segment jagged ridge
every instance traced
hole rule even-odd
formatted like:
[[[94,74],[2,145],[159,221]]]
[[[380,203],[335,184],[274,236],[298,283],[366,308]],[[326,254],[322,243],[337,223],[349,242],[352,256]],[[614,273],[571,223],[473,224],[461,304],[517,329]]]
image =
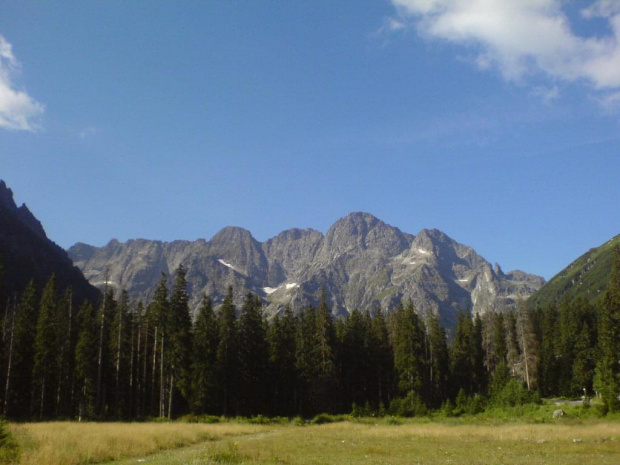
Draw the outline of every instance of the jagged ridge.
[[[416,236],[405,233],[367,213],[351,213],[334,224],[325,234],[309,229],[290,229],[263,243],[254,239],[249,231],[233,227],[224,228],[210,240],[163,242],[132,239],[123,244],[115,240],[100,248],[78,243],[69,249],[69,255],[93,284],[102,285],[107,270],[110,283],[128,290],[134,298],[149,299],[162,272],[170,274],[182,263],[186,268],[192,307],[198,308],[204,292],[217,302],[221,300],[228,286],[232,285],[240,299],[245,291],[251,291],[263,297],[268,313],[273,314],[289,304],[295,308],[316,304],[321,288],[325,287],[331,297],[332,311],[336,315],[357,309],[391,308],[401,301],[412,300],[419,312],[437,312],[446,325],[453,327],[457,310],[469,308],[482,314],[492,308],[510,309],[518,297],[526,298],[544,284],[542,278],[521,272],[503,273],[498,265],[494,268],[471,248],[460,244],[438,230],[423,230]]]

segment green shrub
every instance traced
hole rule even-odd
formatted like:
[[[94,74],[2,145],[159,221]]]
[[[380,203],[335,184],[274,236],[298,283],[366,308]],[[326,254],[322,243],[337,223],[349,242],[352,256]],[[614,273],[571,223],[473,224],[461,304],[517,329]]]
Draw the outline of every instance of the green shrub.
[[[409,417],[424,416],[428,414],[428,410],[425,403],[423,401],[417,394],[411,391],[403,398],[394,398],[390,404],[389,413],[392,415],[399,417]]]
[[[3,464],[14,463],[17,461],[19,454],[19,447],[17,442],[12,435],[8,429],[5,422],[0,420],[0,463]]]
[[[347,420],[347,417],[344,415],[333,415],[322,413],[315,416],[311,421],[312,424],[324,424],[328,423],[339,422]]]

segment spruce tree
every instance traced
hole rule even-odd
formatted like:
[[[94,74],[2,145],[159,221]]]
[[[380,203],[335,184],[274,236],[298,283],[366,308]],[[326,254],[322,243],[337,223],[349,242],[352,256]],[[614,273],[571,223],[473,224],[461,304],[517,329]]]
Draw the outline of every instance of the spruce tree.
[[[326,290],[323,287],[320,303],[316,311],[316,322],[315,345],[313,349],[314,356],[317,363],[316,372],[316,376],[313,380],[312,384],[313,398],[317,400],[317,406],[320,412],[331,412],[334,406],[334,399],[331,394],[336,385],[337,380],[336,361],[336,336],[334,324],[327,300]]]
[[[233,292],[232,287],[229,287],[228,292],[219,311],[218,320],[218,345],[216,355],[216,368],[219,390],[221,410],[222,414],[226,416],[236,414],[238,410],[238,382],[239,378],[238,367],[238,332],[236,314],[236,309],[233,303]]]
[[[539,342],[534,331],[529,311],[524,301],[517,302],[516,328],[519,347],[521,355],[521,363],[523,367],[523,377],[528,390],[537,386],[538,378],[538,368],[540,359],[539,346]]]
[[[33,375],[35,390],[37,413],[38,418],[51,418],[54,412],[56,389],[58,378],[58,370],[60,347],[60,341],[58,311],[58,296],[56,286],[56,278],[53,274],[45,286],[42,294],[36,330]]]
[[[30,415],[33,392],[33,374],[35,351],[35,339],[38,316],[38,302],[36,289],[33,281],[30,281],[24,292],[18,305],[15,322],[13,348],[14,352],[10,399],[11,403],[7,412],[11,417],[26,418]]]
[[[190,389],[191,321],[189,310],[189,301],[187,290],[186,271],[181,264],[177,269],[173,291],[170,300],[169,314],[167,320],[167,332],[169,336],[169,348],[167,356],[168,376],[168,405],[167,414],[170,419],[177,402],[181,406],[187,405]]]
[[[195,414],[215,413],[219,407],[216,402],[217,397],[216,358],[218,343],[218,328],[211,300],[208,296],[204,294],[202,304],[193,328],[193,346],[191,354],[191,409]]]
[[[393,339],[394,363],[398,376],[398,389],[400,394],[409,398],[412,403],[410,408],[415,409],[414,402],[420,401],[424,395],[425,362],[424,347],[424,334],[421,328],[419,318],[414,309],[413,304],[410,300],[405,308],[400,303],[395,311],[395,323]]]
[[[375,408],[386,407],[389,403],[389,401],[394,393],[396,376],[394,365],[394,356],[392,346],[390,342],[387,323],[382,310],[379,307],[371,321],[370,365],[371,377],[371,402]]]
[[[268,332],[269,358],[269,373],[270,411],[273,415],[291,416],[296,414],[295,396],[298,385],[298,373],[296,365],[296,338],[298,321],[288,305],[282,315],[276,315],[272,320]]]
[[[95,311],[90,303],[85,302],[81,307],[77,316],[78,336],[75,352],[75,367],[76,393],[78,408],[78,420],[96,418],[97,414],[97,406],[96,406],[98,366],[97,362],[98,354],[98,343],[97,338],[98,324],[95,315]]]
[[[620,394],[620,367],[618,361],[618,355],[620,351],[620,246],[614,250],[614,259],[608,287],[603,304],[599,307],[598,324],[598,344],[600,355],[596,368],[594,387],[600,393],[605,404],[609,411],[615,412],[620,410],[620,402],[617,398]]]
[[[131,351],[131,339],[130,310],[129,297],[127,291],[123,289],[120,294],[119,300],[112,310],[113,314],[110,324],[108,340],[109,346],[108,352],[110,356],[113,380],[111,380],[112,390],[111,399],[113,416],[118,419],[126,417],[128,413],[128,404],[130,397],[128,382],[129,382],[129,370]]]
[[[441,324],[439,318],[436,314],[432,313],[428,316],[426,325],[428,333],[429,349],[428,378],[429,380],[427,398],[431,407],[438,408],[448,399],[448,394],[450,371],[450,365],[449,354],[445,329]]]
[[[255,415],[265,412],[267,393],[267,378],[268,352],[265,323],[263,320],[261,303],[258,297],[249,292],[245,298],[238,324],[238,336],[239,350],[238,354],[239,368],[239,386],[240,414],[247,416]]]

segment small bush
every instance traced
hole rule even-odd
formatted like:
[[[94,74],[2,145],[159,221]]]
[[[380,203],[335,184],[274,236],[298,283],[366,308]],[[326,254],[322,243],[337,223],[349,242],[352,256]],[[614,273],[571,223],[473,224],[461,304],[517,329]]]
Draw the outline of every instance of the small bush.
[[[19,453],[19,448],[17,442],[12,435],[8,429],[5,422],[0,420],[0,464],[16,463]]]
[[[317,425],[329,423],[345,421],[348,418],[344,415],[334,415],[322,413],[315,416],[310,422]]]
[[[424,416],[428,414],[428,410],[426,405],[420,397],[411,390],[404,398],[394,398],[390,404],[389,413],[392,415],[400,417],[409,417]]]

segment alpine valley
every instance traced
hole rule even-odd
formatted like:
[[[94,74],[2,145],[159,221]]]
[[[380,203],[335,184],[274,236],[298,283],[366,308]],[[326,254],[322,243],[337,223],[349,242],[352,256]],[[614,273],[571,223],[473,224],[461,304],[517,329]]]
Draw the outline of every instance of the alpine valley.
[[[262,243],[256,240],[249,231],[236,227],[225,227],[210,240],[162,242],[142,239],[131,240],[122,243],[114,239],[101,248],[81,243],[76,244],[68,250],[69,255],[91,283],[101,288],[107,285],[126,290],[132,298],[149,302],[163,273],[170,275],[181,265],[186,269],[191,310],[195,313],[207,293],[217,305],[222,300],[231,285],[239,304],[248,291],[260,297],[269,316],[290,305],[294,310],[310,305],[317,305],[323,288],[327,293],[333,315],[344,315],[355,309],[374,311],[378,307],[388,309],[411,300],[419,313],[435,312],[446,327],[454,329],[459,310],[467,309],[482,314],[492,309],[501,311],[512,309],[518,299],[526,299],[544,284],[544,279],[521,271],[503,272],[497,263],[494,267],[470,247],[458,243],[440,231],[426,228],[415,235],[405,233],[367,213],[352,213],[332,225],[325,235],[313,229],[293,229],[285,231]]]

